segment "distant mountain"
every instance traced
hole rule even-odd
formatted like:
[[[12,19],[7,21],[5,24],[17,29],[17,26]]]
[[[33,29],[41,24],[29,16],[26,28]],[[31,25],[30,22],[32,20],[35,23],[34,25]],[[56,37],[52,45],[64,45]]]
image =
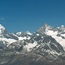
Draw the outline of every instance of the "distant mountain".
[[[0,65],[65,65],[65,26],[63,25],[60,26],[62,27],[53,28],[55,27],[50,26],[47,24],[46,24],[39,29],[34,33],[33,34],[28,31],[26,32],[25,32],[9,33],[5,28],[5,27],[0,24]]]

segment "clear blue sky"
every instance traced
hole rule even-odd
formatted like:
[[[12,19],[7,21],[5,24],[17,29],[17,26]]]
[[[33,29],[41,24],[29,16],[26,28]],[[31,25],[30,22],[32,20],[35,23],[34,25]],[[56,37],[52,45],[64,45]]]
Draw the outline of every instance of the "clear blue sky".
[[[61,24],[65,25],[65,0],[0,0],[0,23],[4,26],[5,26],[8,31],[10,32],[25,31],[30,30],[28,31],[34,32],[40,27],[44,24],[46,23],[52,26],[56,26],[54,27],[58,26],[63,25]]]

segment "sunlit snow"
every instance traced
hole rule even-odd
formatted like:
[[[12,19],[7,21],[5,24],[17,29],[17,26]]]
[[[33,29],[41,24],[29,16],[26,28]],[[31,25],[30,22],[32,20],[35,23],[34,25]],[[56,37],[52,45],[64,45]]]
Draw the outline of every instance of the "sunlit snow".
[[[65,39],[64,39],[61,37],[59,37],[57,36],[58,32],[56,30],[55,32],[51,30],[47,30],[45,33],[50,36],[51,36],[63,47],[64,47],[65,50]]]
[[[33,49],[37,44],[37,42],[33,42],[35,43],[29,43],[23,47],[27,49],[27,51],[31,51],[31,49]]]

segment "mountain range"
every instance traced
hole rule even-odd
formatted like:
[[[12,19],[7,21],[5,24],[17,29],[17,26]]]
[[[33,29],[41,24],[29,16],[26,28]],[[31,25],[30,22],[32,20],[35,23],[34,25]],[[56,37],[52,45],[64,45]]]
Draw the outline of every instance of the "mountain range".
[[[55,27],[57,28],[48,25],[48,24],[43,25],[42,27],[38,29],[35,33],[30,33],[29,31],[25,32],[21,32],[11,33],[6,30],[5,27],[0,24],[0,65],[65,65],[65,26],[63,25],[59,26],[61,27]]]

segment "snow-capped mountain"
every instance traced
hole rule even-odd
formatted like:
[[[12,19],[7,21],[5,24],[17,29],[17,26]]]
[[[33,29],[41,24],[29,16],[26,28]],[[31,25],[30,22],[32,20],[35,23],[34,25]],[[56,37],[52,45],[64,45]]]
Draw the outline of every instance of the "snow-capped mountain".
[[[64,65],[65,63],[65,42],[64,44],[65,40],[65,27],[64,25],[60,25],[62,26],[60,27],[55,28],[46,24],[39,29],[39,30],[34,33],[33,34],[28,31],[27,32],[23,32],[11,33],[6,30],[5,27],[0,24],[0,57],[1,57],[0,61],[0,65],[52,65],[50,64],[57,65]],[[25,61],[27,62],[24,62]]]
[[[23,33],[25,32],[18,32],[14,34],[17,35],[19,40],[23,40],[30,39],[30,36],[33,34],[28,31],[27,32]]]
[[[8,46],[12,43],[17,42],[19,40],[23,40],[30,39],[30,37],[32,34],[31,33],[27,31],[26,33],[20,32],[14,33],[16,34],[12,33],[9,33],[5,28],[5,27],[0,24],[0,41],[2,41],[4,45],[4,42],[7,42],[7,46]]]
[[[8,33],[8,32],[5,28],[5,27],[0,24],[0,41],[2,41],[4,45],[6,43],[3,42],[7,42],[6,44],[8,45],[12,43],[13,42],[17,41],[18,38],[14,35],[12,33]]]
[[[43,34],[45,33],[46,35],[50,36],[56,40],[64,49],[65,51],[65,42],[64,44],[65,40],[65,26],[61,25],[61,27],[55,28],[52,27],[47,25],[46,23],[45,26],[44,26],[40,29],[37,31]],[[44,30],[44,31],[43,32],[43,30]]]

